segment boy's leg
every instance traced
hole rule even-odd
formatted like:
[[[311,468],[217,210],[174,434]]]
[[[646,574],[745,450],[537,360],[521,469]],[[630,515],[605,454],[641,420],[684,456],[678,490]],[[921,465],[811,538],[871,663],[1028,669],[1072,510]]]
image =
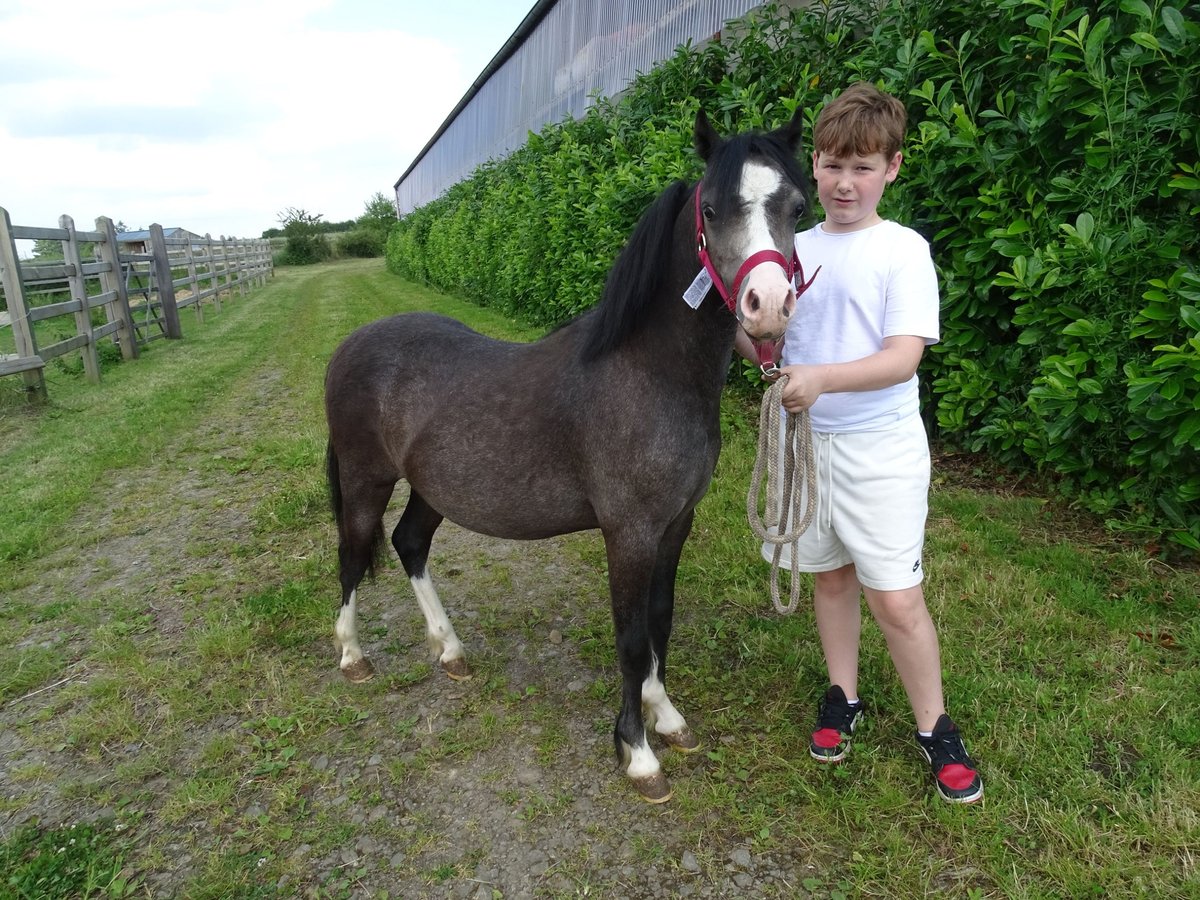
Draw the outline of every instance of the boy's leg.
[[[861,587],[852,564],[832,571],[816,573],[814,577],[814,614],[831,684],[840,686],[848,698],[857,698],[858,653],[861,629]]]
[[[865,706],[857,696],[857,673],[861,617],[861,587],[852,564],[829,571],[816,573],[814,577],[814,612],[829,674],[830,685],[818,707],[817,721],[810,741],[809,752],[813,758],[822,763],[839,763],[849,753],[852,736],[862,720]]]
[[[918,584],[905,590],[883,591],[868,588],[864,589],[868,605],[884,636],[892,659],[914,712],[918,731],[931,732],[938,719],[945,711],[942,688],[939,646],[935,628],[926,606],[922,586]]]
[[[884,635],[893,661],[913,708],[917,724],[917,741],[930,765],[938,792],[947,802],[972,803],[983,797],[983,785],[975,763],[968,754],[957,727],[945,712],[941,681],[939,650],[936,632],[924,601],[923,590],[919,584],[911,588],[897,591],[865,590],[869,606]],[[931,733],[927,738],[921,732]]]

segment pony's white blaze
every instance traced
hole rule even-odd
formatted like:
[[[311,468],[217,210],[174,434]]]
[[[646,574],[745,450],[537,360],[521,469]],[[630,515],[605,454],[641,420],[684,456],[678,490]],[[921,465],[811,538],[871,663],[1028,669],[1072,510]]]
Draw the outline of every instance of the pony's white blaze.
[[[427,574],[417,577],[412,577],[410,581],[427,625],[427,638],[431,651],[443,665],[464,658],[464,649],[442,605],[430,578]]]
[[[652,727],[659,735],[670,736],[677,735],[687,729],[686,721],[669,700],[665,687],[658,674],[659,670],[658,660],[654,658],[650,674],[642,684],[642,698],[643,706],[649,714],[647,718],[654,723]]]
[[[335,624],[335,635],[337,644],[341,651],[340,669],[344,671],[351,670],[363,660],[364,656],[359,643],[356,622],[356,590],[351,592],[349,599],[341,608]]]
[[[772,340],[784,334],[794,297],[794,288],[783,269],[775,262],[764,262],[754,267],[743,281],[737,301],[742,314],[743,325],[751,336],[760,340]],[[782,175],[775,169],[759,163],[749,162],[743,167],[740,196],[748,211],[741,259],[749,259],[754,253],[764,250],[778,250],[773,241],[768,218],[768,199],[782,186]],[[790,248],[786,248],[785,256],[790,257]],[[747,302],[752,295],[756,303]]]

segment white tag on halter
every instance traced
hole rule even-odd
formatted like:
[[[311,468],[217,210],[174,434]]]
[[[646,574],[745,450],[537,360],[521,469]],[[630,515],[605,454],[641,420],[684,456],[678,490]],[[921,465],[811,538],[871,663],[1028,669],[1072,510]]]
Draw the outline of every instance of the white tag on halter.
[[[698,309],[714,283],[711,276],[706,268],[702,268],[683,296],[684,301],[693,309]]]

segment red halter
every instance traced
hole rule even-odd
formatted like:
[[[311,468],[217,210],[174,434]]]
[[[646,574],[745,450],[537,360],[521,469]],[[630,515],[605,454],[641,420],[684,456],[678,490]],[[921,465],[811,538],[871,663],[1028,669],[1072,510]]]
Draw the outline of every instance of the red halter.
[[[741,264],[735,276],[731,290],[727,289],[712,263],[707,247],[701,207],[701,184],[697,183],[694,199],[698,255],[701,262],[730,312],[737,314],[737,300],[742,282],[752,269],[763,262],[775,262],[783,269],[788,279],[795,286],[797,298],[809,289],[820,270],[820,265],[811,278],[805,281],[802,265],[794,249],[790,261],[775,249],[762,250],[753,254]],[[762,365],[773,364],[774,345],[768,342],[756,344]]]

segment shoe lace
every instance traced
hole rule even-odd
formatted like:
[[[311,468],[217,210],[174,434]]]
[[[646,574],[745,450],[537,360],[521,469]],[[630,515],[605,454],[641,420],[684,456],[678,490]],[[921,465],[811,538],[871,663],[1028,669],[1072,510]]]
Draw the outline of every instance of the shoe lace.
[[[945,766],[958,763],[974,770],[976,765],[967,752],[960,735],[956,730],[936,735],[923,741],[930,754],[933,768],[936,772]]]
[[[818,725],[820,729],[828,728],[835,729],[842,733],[846,733],[850,731],[851,722],[856,714],[861,709],[861,705],[852,706],[848,703],[840,701],[826,701],[822,702],[818,718]]]

